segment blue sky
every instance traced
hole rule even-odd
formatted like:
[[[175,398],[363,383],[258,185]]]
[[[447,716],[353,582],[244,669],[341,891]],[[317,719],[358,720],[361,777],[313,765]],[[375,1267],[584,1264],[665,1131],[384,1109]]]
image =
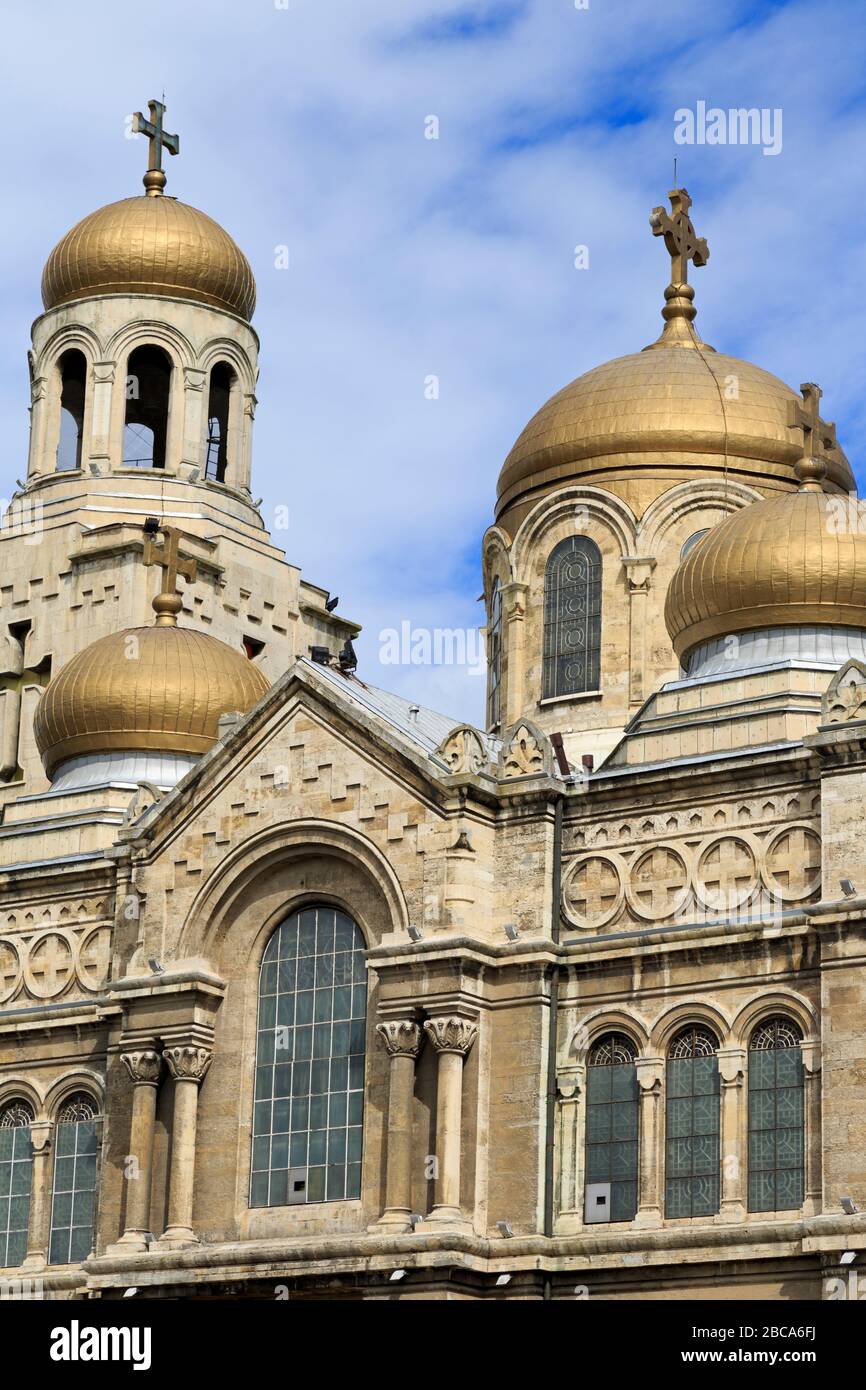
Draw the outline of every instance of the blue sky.
[[[794,385],[816,379],[859,478],[863,472],[866,264],[866,9],[861,0],[697,5],[691,0],[525,0],[286,0],[151,0],[137,9],[97,0],[77,6],[45,0],[37,6],[4,7],[5,202],[0,395],[4,447],[0,494],[8,497],[26,459],[27,348],[44,258],[65,230],[94,207],[140,191],[145,144],[123,138],[125,117],[165,90],[168,128],[181,132],[182,155],[171,161],[169,191],[220,220],[246,250],[257,277],[262,358],[253,483],[267,521],[288,502],[291,528],[274,536],[309,578],[341,595],[341,610],[364,623],[360,674],[461,717],[480,719],[484,681],[459,668],[382,668],[378,634],[388,627],[471,627],[481,621],[479,551],[502,461],[523,425],[550,394],[601,360],[640,348],[657,336],[668,261],[646,218],[671,187],[674,154],[712,261],[694,275],[701,333],[716,348],[754,360]],[[675,146],[674,110],[700,100],[711,106],[782,108],[784,145],[774,158],[754,146]],[[589,246],[590,269],[574,270],[574,245]],[[289,246],[290,270],[275,269],[274,247]],[[439,400],[425,399],[425,379],[440,378]],[[439,140],[425,140],[425,120],[439,120]]]

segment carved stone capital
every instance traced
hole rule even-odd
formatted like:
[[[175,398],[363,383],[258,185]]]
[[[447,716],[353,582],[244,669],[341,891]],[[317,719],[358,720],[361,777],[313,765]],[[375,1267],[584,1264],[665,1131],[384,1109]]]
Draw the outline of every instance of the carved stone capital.
[[[157,1052],[148,1048],[136,1051],[125,1051],[121,1053],[121,1058],[134,1084],[158,1086],[161,1068],[161,1055]]]
[[[664,1059],[657,1057],[638,1057],[635,1064],[637,1081],[641,1092],[645,1094],[660,1094],[665,1065]]]
[[[375,1030],[389,1056],[408,1056],[416,1059],[421,1049],[422,1035],[419,1024],[410,1019],[394,1019],[377,1024]]]
[[[94,385],[110,385],[115,382],[116,362],[99,362],[93,364],[93,379]]]
[[[720,1048],[718,1054],[719,1074],[723,1086],[727,1087],[741,1085],[745,1077],[746,1063],[746,1053],[744,1049],[738,1048]]]
[[[213,1059],[213,1052],[208,1048],[186,1045],[165,1048],[164,1054],[172,1076],[176,1080],[191,1080],[201,1084]]]
[[[184,367],[184,384],[186,390],[191,391],[200,392],[204,390],[206,379],[206,373],[201,368]]]
[[[645,593],[649,591],[652,572],[656,565],[656,559],[652,557],[624,556],[622,562],[626,572],[630,594]]]
[[[478,1029],[475,1021],[459,1016],[439,1016],[424,1021],[424,1030],[437,1053],[456,1053],[466,1058],[477,1036]]]

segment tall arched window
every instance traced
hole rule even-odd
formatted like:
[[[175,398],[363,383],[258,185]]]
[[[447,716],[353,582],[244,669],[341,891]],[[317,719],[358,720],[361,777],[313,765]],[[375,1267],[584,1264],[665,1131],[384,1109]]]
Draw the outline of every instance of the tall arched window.
[[[501,649],[502,627],[502,598],[500,581],[497,576],[494,581],[491,593],[490,614],[488,633],[488,694],[487,725],[490,730],[497,728],[501,720],[501,675],[502,653]]]
[[[60,425],[55,467],[59,472],[81,468],[81,463],[87,370],[87,362],[82,352],[77,349],[69,349],[61,355],[58,364],[61,388],[60,401]]]
[[[667,1106],[666,1121],[666,1169],[665,1173],[666,1213],[667,1218],[714,1215],[719,1211],[720,1185],[720,1089],[716,1038],[707,1028],[691,1025],[678,1033],[671,1043],[668,1055],[666,1085]]]
[[[208,403],[205,460],[205,476],[221,482],[225,481],[228,458],[231,396],[236,374],[226,362],[218,362],[211,370]]]
[[[128,359],[126,383],[126,401],[123,443],[123,466],[161,469],[165,467],[169,403],[172,371],[172,364],[166,353],[156,346],[148,345],[136,349]]]
[[[638,1090],[635,1061],[636,1050],[629,1037],[612,1032],[595,1043],[589,1054],[587,1072],[585,1216],[587,1222],[632,1220],[636,1214],[638,1198]]]
[[[0,1269],[21,1265],[26,1255],[28,1242],[32,1162],[31,1126],[35,1117],[32,1108],[24,1101],[17,1099],[6,1103],[0,1112]]]
[[[55,1129],[53,1194],[49,1254],[49,1264],[78,1263],[86,1259],[92,1249],[96,1206],[98,1143],[97,1120],[98,1108],[93,1099],[85,1093],[78,1093],[67,1099],[58,1115]]]
[[[805,1138],[804,1129],[804,1090],[801,1042],[803,1037],[796,1024],[784,1017],[774,1017],[755,1028],[750,1041],[748,1075],[748,1116],[749,1150],[748,1205],[749,1211],[769,1211],[799,1209],[804,1199]]]
[[[684,560],[689,553],[703,538],[709,532],[709,528],[705,528],[694,533],[684,542],[680,552],[680,563]]]
[[[351,1199],[360,1197],[366,1021],[365,943],[357,925],[344,913],[330,906],[309,906],[293,913],[274,931],[265,950],[260,973],[250,1206],[257,1207]]]
[[[559,543],[552,552],[546,565],[544,600],[543,699],[597,690],[600,683],[601,601],[602,560],[599,548],[588,536],[573,536]]]

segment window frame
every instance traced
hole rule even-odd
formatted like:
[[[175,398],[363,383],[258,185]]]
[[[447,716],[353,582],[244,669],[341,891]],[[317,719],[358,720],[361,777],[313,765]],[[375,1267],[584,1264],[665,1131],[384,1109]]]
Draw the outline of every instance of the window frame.
[[[760,1021],[751,1032],[748,1049],[747,1112],[746,1124],[748,1161],[747,1168],[747,1209],[749,1213],[783,1212],[801,1210],[805,1200],[806,1164],[806,1093],[803,1063],[803,1033],[798,1023],[787,1015],[775,1014]],[[779,1136],[790,1132],[798,1134],[799,1160],[797,1164],[779,1164]],[[796,1092],[797,1124],[779,1125],[780,1092]],[[779,1179],[790,1172],[799,1180],[798,1191],[799,1200],[779,1205]],[[752,1121],[758,1110],[757,1097],[772,1095],[773,1125],[756,1124]],[[779,1068],[780,1054],[786,1054],[795,1064],[797,1079],[793,1084],[779,1085]],[[795,1044],[780,1044],[774,1040],[770,1047],[755,1046],[756,1039],[772,1029],[774,1038],[778,1039],[783,1028],[798,1038]],[[767,1135],[772,1135],[773,1167],[757,1166],[753,1156],[754,1150],[766,1147]],[[755,1196],[759,1179],[771,1175],[772,1201],[770,1205],[758,1203]],[[773,1083],[768,1086],[758,1086],[757,1079],[764,1066],[756,1058],[773,1057]],[[763,1142],[753,1143],[753,1136],[764,1136]]]
[[[698,1021],[680,1026],[667,1048],[665,1071],[664,1191],[664,1214],[666,1220],[710,1220],[719,1213],[721,1200],[721,1090],[718,1054],[720,1045],[718,1038],[710,1027]],[[674,1172],[674,1144],[688,1142],[690,1148],[688,1172]],[[696,1168],[697,1142],[703,1139],[711,1140],[713,1164],[705,1169]],[[679,1133],[672,1133],[677,1102],[690,1102],[688,1128]],[[707,1097],[714,1097],[714,1104],[706,1107],[714,1124],[708,1128],[699,1128],[695,1106]],[[713,1058],[714,1067],[700,1069],[709,1073],[710,1087],[705,1089],[696,1089],[696,1081],[701,1079],[694,1064]],[[696,1202],[695,1181],[705,1178],[710,1182],[710,1199],[704,1203]],[[688,1090],[672,1070],[684,1063],[689,1063]],[[680,1204],[674,1197],[688,1183],[688,1210],[672,1208]]]
[[[581,534],[567,537],[558,543],[550,553],[545,564],[543,606],[542,673],[542,700],[558,699],[601,691],[601,654],[603,559],[599,546],[591,537]],[[567,674],[575,664],[576,652],[573,637],[579,637],[583,628],[583,673],[577,676]],[[568,576],[575,565],[587,567],[585,575],[576,579]],[[582,604],[583,612],[569,613],[567,608]]]
[[[52,1130],[52,1160],[47,1260],[49,1265],[79,1265],[92,1251],[96,1237],[100,1194],[102,1121],[100,1101],[89,1091],[80,1088],[68,1093],[57,1105]],[[88,1228],[71,1221],[57,1226],[55,1219],[59,1198],[70,1197],[70,1217],[74,1213],[77,1198],[92,1193],[92,1210]],[[80,1159],[94,1158],[92,1187],[81,1187],[76,1185]],[[58,1192],[57,1185],[60,1162],[72,1161],[72,1187]],[[93,1111],[89,1119],[64,1119],[64,1111],[83,1102]],[[81,1254],[73,1253],[74,1232],[89,1229],[89,1249]],[[61,1132],[75,1127],[73,1151],[69,1154],[61,1153]],[[85,1132],[85,1126],[92,1127],[93,1153],[79,1150],[79,1136]],[[62,1234],[66,1236],[64,1259],[55,1259],[56,1241]]]
[[[597,1038],[588,1050],[586,1064],[586,1094],[584,1136],[584,1214],[585,1222],[589,1188],[599,1183],[609,1184],[611,1191],[608,1224],[619,1224],[635,1220],[640,1202],[640,1101],[636,1063],[639,1050],[628,1035],[618,1031],[609,1031]],[[628,1176],[614,1177],[615,1158],[612,1152],[608,1152],[606,1164],[599,1165],[600,1154],[591,1151],[612,1150],[616,1144],[631,1145],[633,1152],[630,1159]],[[596,1112],[610,1121],[600,1127],[611,1137],[603,1139],[594,1137]],[[633,1200],[627,1203],[627,1213],[617,1200],[626,1186],[633,1188]],[[594,1097],[592,1092],[603,1079],[608,1082],[609,1095]],[[626,1071],[630,1095],[613,1095],[618,1086],[623,1090]],[[595,1060],[606,1047],[610,1049],[610,1060]],[[616,1136],[617,1126],[623,1130],[633,1129],[633,1133]],[[628,1055],[628,1061],[617,1059],[616,1051]],[[615,1210],[623,1213],[614,1215]]]

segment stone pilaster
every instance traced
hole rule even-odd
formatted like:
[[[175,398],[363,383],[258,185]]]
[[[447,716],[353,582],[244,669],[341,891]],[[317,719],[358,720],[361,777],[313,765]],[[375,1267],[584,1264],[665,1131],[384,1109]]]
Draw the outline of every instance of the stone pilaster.
[[[646,692],[646,657],[647,599],[650,588],[651,575],[656,563],[654,557],[636,557],[628,556],[623,558],[623,564],[626,570],[629,600],[629,703],[635,705],[643,703]]]
[[[746,1070],[746,1051],[736,1047],[721,1047],[718,1054],[721,1096],[720,1137],[721,1183],[720,1216],[729,1221],[744,1221],[746,1212],[746,1175],[747,1113],[745,1080]]]
[[[663,1083],[666,1063],[662,1057],[639,1057],[636,1061],[636,1073],[639,1090],[639,1173],[638,1206],[635,1222],[638,1227],[657,1227],[662,1223],[662,1202],[661,1179],[664,1136],[663,1131]]]
[[[436,1143],[437,1174],[434,1187],[434,1205],[427,1222],[467,1225],[460,1203],[463,1065],[477,1036],[477,1021],[458,1015],[439,1015],[425,1021],[424,1030],[438,1056],[437,1085]]]
[[[22,1268],[29,1271],[42,1269],[47,1265],[50,1236],[51,1202],[51,1172],[52,1128],[48,1121],[34,1121],[30,1127],[32,1149],[31,1190],[28,1247]]]
[[[419,1024],[410,1018],[388,1020],[377,1025],[376,1031],[390,1059],[386,1157],[386,1189],[385,1210],[374,1228],[405,1230],[411,1228],[411,1175],[412,1103],[414,1094],[415,1064],[421,1048],[422,1036]]]
[[[822,1135],[821,1116],[821,1065],[820,1042],[803,1042],[802,1055],[804,1081],[805,1159],[804,1192],[804,1215],[817,1215],[823,1210],[821,1150]]]
[[[156,1104],[162,1064],[161,1054],[153,1048],[143,1047],[121,1052],[121,1059],[133,1083],[133,1097],[129,1149],[124,1171],[128,1183],[124,1232],[118,1242],[108,1248],[108,1253],[125,1253],[147,1250],[150,1231],[150,1213]]]
[[[166,1048],[164,1053],[174,1084],[174,1099],[167,1225],[159,1243],[170,1246],[186,1245],[197,1241],[192,1225],[196,1146],[198,1091],[213,1059],[213,1051],[198,1045],[177,1045]]]

